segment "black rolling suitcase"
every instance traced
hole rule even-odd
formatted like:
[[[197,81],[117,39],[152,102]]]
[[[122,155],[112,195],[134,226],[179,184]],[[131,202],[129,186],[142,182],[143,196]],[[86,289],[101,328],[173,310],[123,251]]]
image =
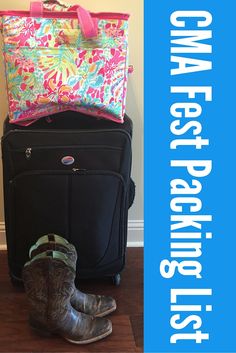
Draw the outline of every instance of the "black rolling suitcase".
[[[21,272],[24,264],[28,259],[28,249],[42,234],[55,233],[65,237],[76,246],[78,254],[78,264],[77,273],[79,278],[91,278],[109,276],[113,277],[115,283],[119,285],[120,273],[124,268],[127,238],[127,221],[128,209],[134,199],[134,185],[130,178],[131,164],[131,150],[132,122],[126,115],[124,124],[119,124],[104,120],[100,120],[73,112],[58,113],[49,118],[43,118],[29,127],[21,127],[9,123],[7,119],[4,124],[4,134],[2,138],[2,148],[4,187],[5,218],[9,268],[11,277],[13,282],[21,280]]]

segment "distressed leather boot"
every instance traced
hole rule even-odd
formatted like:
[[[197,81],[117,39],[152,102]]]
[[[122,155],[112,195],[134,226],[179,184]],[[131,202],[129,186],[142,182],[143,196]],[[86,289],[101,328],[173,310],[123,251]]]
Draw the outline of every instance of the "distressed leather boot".
[[[36,255],[31,261],[25,264],[23,271],[23,279],[30,309],[29,321],[32,328],[43,334],[57,334],[63,337],[69,342],[77,344],[85,344],[97,341],[111,334],[112,330],[112,325],[109,319],[101,318],[96,318],[76,311],[71,305],[70,299],[74,291],[75,270],[68,265],[66,256],[62,253],[54,251],[48,251],[48,252]]]
[[[71,304],[76,310],[84,313],[90,315],[97,317],[103,317],[111,313],[116,310],[116,301],[112,297],[90,294],[86,294],[78,290],[74,285],[74,291],[71,297]],[[67,262],[69,266],[73,267],[74,270],[76,270],[77,253],[75,247],[71,244],[65,239],[57,235],[53,234],[49,234],[39,238],[35,245],[30,248],[29,255],[30,258],[34,258],[38,254],[45,251],[52,250],[58,251],[64,253],[67,257]]]

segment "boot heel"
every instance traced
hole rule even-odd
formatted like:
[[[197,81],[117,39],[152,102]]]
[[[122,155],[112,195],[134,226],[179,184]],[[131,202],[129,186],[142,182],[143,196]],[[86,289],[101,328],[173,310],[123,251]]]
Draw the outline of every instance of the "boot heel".
[[[33,327],[31,324],[31,329],[40,336],[43,337],[51,337],[53,334],[51,332],[37,328],[38,327]]]

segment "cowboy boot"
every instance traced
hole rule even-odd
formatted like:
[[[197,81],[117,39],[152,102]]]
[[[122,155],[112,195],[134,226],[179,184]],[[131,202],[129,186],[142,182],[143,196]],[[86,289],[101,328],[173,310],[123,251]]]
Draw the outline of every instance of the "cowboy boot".
[[[116,310],[116,304],[115,300],[111,297],[91,294],[86,294],[80,291],[74,286],[74,291],[71,298],[71,304],[76,310],[84,313],[90,315],[97,317],[103,317],[107,315]],[[68,264],[76,270],[77,253],[75,247],[71,244],[65,239],[57,235],[53,234],[49,234],[39,238],[35,245],[30,248],[29,255],[30,258],[34,258],[37,254],[49,250],[54,250],[59,251],[66,254]]]
[[[33,260],[25,264],[23,271],[23,279],[30,309],[29,321],[32,328],[43,334],[57,334],[63,337],[69,342],[77,344],[85,344],[97,341],[111,334],[112,330],[112,325],[109,319],[101,318],[96,318],[76,311],[71,305],[70,299],[74,291],[75,270],[68,265],[66,256],[62,253],[54,251],[49,251],[35,256]]]

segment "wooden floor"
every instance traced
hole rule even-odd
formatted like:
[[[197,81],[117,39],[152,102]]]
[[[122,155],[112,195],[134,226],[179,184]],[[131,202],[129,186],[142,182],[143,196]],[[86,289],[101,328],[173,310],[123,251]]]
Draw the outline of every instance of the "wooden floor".
[[[113,296],[117,301],[118,307],[116,312],[109,316],[113,324],[113,331],[112,335],[98,342],[83,346],[74,345],[56,336],[48,338],[40,337],[29,328],[28,321],[28,316],[26,296],[22,288],[14,288],[9,280],[7,264],[7,255],[5,251],[0,251],[0,352],[8,353],[13,352],[79,352],[110,353],[108,352],[127,353],[143,352],[143,288],[143,252],[141,248],[128,248],[127,253],[127,260],[126,267],[122,274],[121,283],[120,287],[116,287],[111,284],[110,280],[90,281],[82,281],[80,284],[80,289],[86,292],[109,295]]]

